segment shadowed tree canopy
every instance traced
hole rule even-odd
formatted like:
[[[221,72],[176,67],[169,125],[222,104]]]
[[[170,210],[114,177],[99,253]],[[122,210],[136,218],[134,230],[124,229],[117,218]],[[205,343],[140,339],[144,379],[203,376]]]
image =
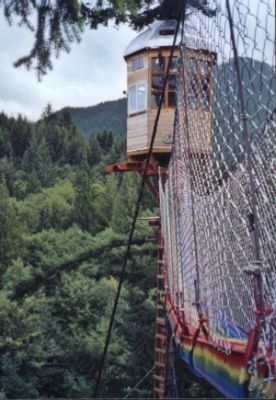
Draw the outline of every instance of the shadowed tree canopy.
[[[71,43],[75,41],[80,41],[84,27],[87,26],[92,29],[96,29],[100,25],[106,26],[111,19],[117,26],[121,23],[127,23],[135,29],[139,30],[156,20],[176,19],[181,5],[184,0],[92,0],[88,1],[70,0],[0,0],[0,6],[3,10],[6,18],[10,24],[15,22],[30,29],[34,34],[34,42],[29,54],[23,56],[14,63],[16,67],[24,65],[28,68],[36,68],[39,78],[52,68],[52,57],[59,55],[60,51],[65,51],[69,52]],[[187,10],[193,8],[200,10],[206,15],[211,17],[216,12],[208,6],[209,0],[186,0]]]

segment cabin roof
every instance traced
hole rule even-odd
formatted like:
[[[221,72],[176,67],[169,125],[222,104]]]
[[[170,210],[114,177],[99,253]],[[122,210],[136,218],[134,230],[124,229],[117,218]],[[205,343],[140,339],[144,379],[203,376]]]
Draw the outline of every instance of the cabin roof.
[[[127,47],[124,54],[125,58],[139,51],[146,49],[154,49],[162,47],[171,47],[173,42],[174,35],[176,26],[176,20],[167,20],[165,21],[156,21],[134,39],[130,43]],[[210,42],[200,37],[197,33],[195,29],[189,22],[185,22],[184,31],[184,41],[188,47],[205,50],[214,51],[213,47]],[[180,27],[177,39],[175,44],[179,45],[181,41],[181,27]]]

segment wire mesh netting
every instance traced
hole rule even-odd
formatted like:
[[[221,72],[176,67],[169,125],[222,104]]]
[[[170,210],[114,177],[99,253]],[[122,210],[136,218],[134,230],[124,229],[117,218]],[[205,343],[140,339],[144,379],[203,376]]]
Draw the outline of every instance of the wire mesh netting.
[[[179,62],[177,92],[177,109],[173,147],[166,183],[160,185],[161,219],[166,252],[169,293],[174,307],[192,329],[197,329],[200,312],[208,319],[209,341],[216,347],[227,354],[231,354],[231,339],[239,339],[246,344],[249,333],[256,330],[256,346],[252,348],[248,371],[252,377],[249,389],[257,392],[261,396],[270,392],[272,383],[275,377],[276,341],[276,261],[275,166],[276,125],[274,24],[275,19],[274,2],[267,0],[255,1],[237,0],[224,3],[211,1],[210,6],[217,11],[215,17],[207,17],[197,10],[191,13],[184,24]]]

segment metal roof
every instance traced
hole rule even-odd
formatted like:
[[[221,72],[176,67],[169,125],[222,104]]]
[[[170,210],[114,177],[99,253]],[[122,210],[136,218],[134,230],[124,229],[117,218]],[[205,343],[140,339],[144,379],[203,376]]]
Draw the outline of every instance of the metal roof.
[[[172,46],[176,24],[176,20],[169,20],[165,21],[156,21],[149,27],[135,38],[130,43],[125,50],[124,57],[127,57],[139,51],[146,49],[154,49],[162,47],[168,47]],[[194,28],[187,22],[185,22],[184,29],[184,41],[188,47],[191,47],[197,49],[202,49],[212,51],[214,51],[213,47],[210,42],[204,39],[199,36]],[[180,27],[177,39],[176,44],[179,45],[181,41],[181,27]]]

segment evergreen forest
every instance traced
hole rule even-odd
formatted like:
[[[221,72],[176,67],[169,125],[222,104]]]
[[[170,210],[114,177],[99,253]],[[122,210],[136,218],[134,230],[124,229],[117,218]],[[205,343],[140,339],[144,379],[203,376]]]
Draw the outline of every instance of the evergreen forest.
[[[112,132],[104,131],[95,135],[88,144],[66,113],[58,120],[47,111],[39,122],[31,123],[20,116],[16,119],[0,114],[0,275],[1,279],[0,304],[0,398],[32,398],[91,397],[116,290],[134,205],[137,197],[138,179],[137,175],[107,176],[103,172],[104,166],[124,158],[125,149],[124,140],[114,138]],[[120,397],[125,395],[130,387],[151,367],[152,361],[154,318],[155,248],[147,239],[154,237],[155,233],[140,220],[136,234],[127,276],[120,302],[102,386],[102,395],[110,397]],[[154,203],[149,195],[143,203],[143,216],[154,213]]]
[[[104,130],[112,131],[113,135],[116,136],[125,137],[127,126],[126,122],[127,120],[127,98],[122,98],[120,99],[111,101],[103,102],[93,106],[85,107],[67,107],[57,112],[57,117],[63,117],[64,112],[69,113],[73,123],[77,127],[81,130],[87,140],[89,140],[90,136],[98,133]]]
[[[132,174],[106,176],[104,169],[105,165],[125,159],[125,142],[110,131],[104,130],[92,136],[88,143],[72,121],[69,113],[65,111],[58,117],[47,107],[40,120],[34,124],[22,117],[10,118],[0,113],[0,346],[0,399],[25,398],[40,398],[49,399],[91,397],[101,357],[126,246],[127,238],[139,187],[139,176]],[[100,392],[103,397],[125,397],[131,392],[131,397],[151,397],[152,382],[150,376],[136,389],[130,391],[153,366],[153,350],[155,307],[156,255],[156,228],[150,228],[144,220],[139,219],[117,314]],[[187,371],[181,375],[185,397],[196,397],[200,394],[214,394],[188,375]],[[147,192],[144,196],[140,218],[158,214],[154,199]]]

